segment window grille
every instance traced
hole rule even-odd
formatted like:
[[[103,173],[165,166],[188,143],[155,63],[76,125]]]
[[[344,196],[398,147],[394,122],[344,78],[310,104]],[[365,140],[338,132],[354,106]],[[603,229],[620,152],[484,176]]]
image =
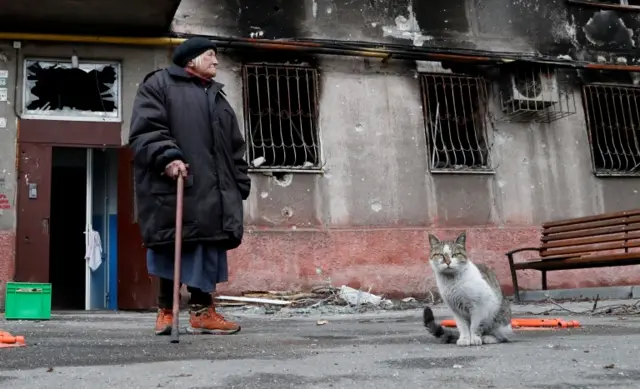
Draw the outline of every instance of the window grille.
[[[320,171],[320,145],[318,127],[318,102],[317,91],[318,77],[317,70],[309,67],[262,64],[245,64],[243,70],[245,122],[248,159],[251,169],[288,172]]]
[[[487,130],[488,126],[488,87],[486,79],[461,75],[441,74],[421,74],[422,97],[429,156],[430,160],[430,171],[435,172],[492,172],[490,165],[490,149]]]
[[[640,175],[640,88],[630,86],[610,84],[592,84],[583,86],[583,97],[588,135],[589,135],[594,170],[597,175],[604,176],[616,175],[621,176],[635,176]]]

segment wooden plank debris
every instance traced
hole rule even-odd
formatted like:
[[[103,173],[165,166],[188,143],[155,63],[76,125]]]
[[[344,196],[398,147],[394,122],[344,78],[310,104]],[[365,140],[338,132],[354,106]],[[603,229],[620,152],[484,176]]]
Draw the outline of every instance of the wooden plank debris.
[[[287,301],[271,299],[251,297],[237,296],[217,296],[216,299],[221,300],[233,301],[264,304],[275,305],[289,305],[293,302]]]

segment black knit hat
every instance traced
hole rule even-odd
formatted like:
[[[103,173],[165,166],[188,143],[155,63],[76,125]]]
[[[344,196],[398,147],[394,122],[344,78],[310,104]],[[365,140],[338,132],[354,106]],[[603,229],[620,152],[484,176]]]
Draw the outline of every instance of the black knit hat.
[[[186,40],[175,49],[172,60],[177,65],[181,67],[185,67],[189,61],[197,57],[209,49],[216,51],[216,45],[211,41],[202,37],[193,37]]]

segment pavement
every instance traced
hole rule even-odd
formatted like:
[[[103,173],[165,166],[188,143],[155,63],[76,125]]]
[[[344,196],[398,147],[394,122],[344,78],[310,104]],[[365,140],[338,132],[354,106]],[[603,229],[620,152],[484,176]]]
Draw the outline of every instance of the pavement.
[[[371,312],[356,314],[345,314],[280,312],[270,315],[235,309],[225,313],[243,324],[242,332],[232,336],[182,335],[180,344],[169,344],[168,337],[156,337],[152,332],[155,316],[151,313],[95,313],[57,314],[49,321],[0,321],[0,329],[25,336],[28,346],[21,348],[0,349],[0,388],[25,389],[126,388],[241,389],[328,388],[361,389],[417,388],[478,389],[484,388],[517,389],[637,388],[640,377],[640,314],[624,316],[573,314],[568,311],[553,312],[546,318],[559,317],[581,321],[582,328],[539,331],[517,331],[512,343],[474,347],[461,347],[440,343],[423,330],[420,310]],[[514,316],[519,317],[547,310],[555,306],[514,306]],[[592,303],[563,305],[574,312],[587,312]],[[444,307],[433,309],[438,319],[451,318]],[[631,303],[601,301],[600,306]],[[328,320],[325,325],[317,325],[320,319]]]

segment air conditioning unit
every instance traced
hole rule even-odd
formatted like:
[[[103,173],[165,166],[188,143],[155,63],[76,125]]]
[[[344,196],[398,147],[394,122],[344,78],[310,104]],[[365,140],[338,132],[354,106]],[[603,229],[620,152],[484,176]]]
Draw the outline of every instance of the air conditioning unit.
[[[559,93],[556,75],[543,72],[520,72],[509,75],[509,81],[503,93],[505,98],[504,109],[527,110],[541,110],[559,102]]]

